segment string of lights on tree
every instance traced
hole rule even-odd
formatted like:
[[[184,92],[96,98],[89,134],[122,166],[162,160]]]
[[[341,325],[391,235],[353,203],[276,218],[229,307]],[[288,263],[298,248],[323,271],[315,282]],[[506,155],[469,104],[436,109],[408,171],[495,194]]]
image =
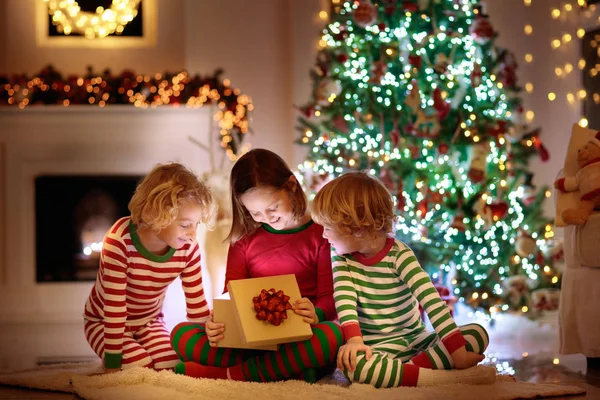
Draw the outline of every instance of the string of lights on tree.
[[[552,221],[543,216],[541,204],[552,194],[547,188],[536,188],[526,162],[532,155],[547,160],[549,155],[540,138],[540,129],[530,129],[526,123],[530,112],[523,110],[517,83],[515,59],[511,53],[494,45],[496,34],[478,0],[360,0],[354,1],[332,0],[328,24],[323,30],[315,68],[311,72],[314,86],[312,101],[300,108],[299,129],[303,133],[298,141],[311,147],[308,158],[300,167],[305,185],[315,191],[330,178],[349,170],[367,170],[381,179],[395,198],[398,218],[397,237],[409,244],[433,279],[441,285],[449,283],[458,298],[488,316],[514,309],[532,315],[538,311],[557,307],[563,244],[554,237]]]
[[[29,106],[44,105],[57,105],[61,106],[84,105],[103,107],[110,105],[131,105],[141,108],[151,108],[163,106],[198,108],[208,105],[216,105],[214,119],[219,125],[221,145],[230,159],[234,160],[248,130],[248,113],[254,109],[251,98],[236,88],[232,88],[229,79],[220,78],[223,72],[220,68],[211,76],[190,76],[187,72],[146,75],[137,74],[127,70],[118,75],[112,75],[109,69],[100,74],[94,73],[90,67],[86,76],[69,75],[65,78],[50,65],[34,76],[30,77],[24,74],[14,75],[10,77],[0,75],[0,106],[13,106],[22,109]]]

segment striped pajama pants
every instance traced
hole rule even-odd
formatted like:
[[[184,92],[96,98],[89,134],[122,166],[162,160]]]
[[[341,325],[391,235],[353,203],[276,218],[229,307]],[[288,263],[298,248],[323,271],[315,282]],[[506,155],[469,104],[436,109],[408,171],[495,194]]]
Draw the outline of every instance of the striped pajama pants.
[[[323,322],[312,326],[313,335],[310,339],[300,342],[282,344],[277,351],[264,351],[211,347],[203,325],[185,322],[176,326],[171,333],[172,346],[183,362],[192,361],[206,366],[223,367],[232,367],[240,370],[236,375],[243,376],[245,381],[262,382],[268,382],[288,379],[294,376],[300,375],[310,369],[320,369],[332,365],[337,356],[338,349],[343,343],[343,334],[340,326],[332,322]]]
[[[355,371],[342,371],[347,378],[353,382],[370,384],[376,387],[392,387],[403,386],[403,378],[404,364],[412,364],[422,368],[437,369],[453,369],[454,365],[451,356],[435,332],[425,332],[419,334],[401,337],[396,336],[383,340],[379,339],[369,340],[368,336],[363,337],[365,344],[371,347],[373,353],[370,359],[366,361],[364,352],[359,352],[357,358],[357,367]],[[466,341],[466,350],[483,354],[489,343],[489,337],[485,329],[476,323],[458,327]]]
[[[156,318],[142,326],[127,326],[124,333],[122,355],[122,369],[140,366],[158,370],[165,369],[173,369],[175,365],[179,362],[177,355],[173,350],[170,343],[170,334],[164,323],[163,318]],[[101,321],[91,321],[84,319],[84,330],[85,336],[92,349],[100,358],[104,359],[104,323]]]

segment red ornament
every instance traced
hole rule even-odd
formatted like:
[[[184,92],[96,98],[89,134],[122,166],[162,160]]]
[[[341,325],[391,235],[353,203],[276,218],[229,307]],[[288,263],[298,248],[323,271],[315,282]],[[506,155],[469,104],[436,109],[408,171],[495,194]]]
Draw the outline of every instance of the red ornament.
[[[333,127],[338,131],[343,133],[347,133],[351,130],[350,129],[348,121],[345,120],[343,116],[340,115],[336,115],[332,120]]]
[[[464,223],[464,215],[462,211],[460,210],[459,209],[453,218],[451,225],[451,227],[458,230],[459,231],[463,232],[466,230],[466,226]]]
[[[417,204],[417,213],[420,217],[424,217],[428,210],[428,201],[429,200],[425,199],[423,200]]]
[[[405,12],[409,12],[414,13],[420,10],[418,4],[415,3],[409,0],[408,1],[404,1],[402,7]]]
[[[339,55],[338,55],[337,59],[339,63],[344,63],[350,58],[345,54],[341,54]]]
[[[417,159],[419,158],[421,154],[421,150],[419,146],[413,145],[408,145],[407,148],[409,149],[411,156],[411,158],[416,160]]]
[[[451,108],[450,104],[443,99],[441,89],[440,91],[439,87],[434,90],[433,95],[433,106],[437,112],[438,120],[442,121],[446,119],[449,113]]]
[[[276,291],[273,287],[269,290],[262,289],[260,294],[252,299],[253,301],[254,309],[256,313],[256,318],[263,321],[267,321],[276,326],[279,326],[287,317],[287,310],[292,309],[292,307],[289,301],[290,297],[284,294],[283,290]]]
[[[421,56],[414,54],[410,54],[408,57],[409,64],[417,68],[420,68],[422,64],[422,60]]]
[[[438,148],[438,153],[442,155],[448,154],[449,150],[449,145],[446,143],[442,143],[438,145],[437,150]]]
[[[471,26],[469,28],[469,32],[479,44],[484,44],[494,37],[495,33],[492,26],[487,17],[481,15],[477,15]]]
[[[507,203],[503,201],[495,202],[489,204],[485,204],[483,208],[483,213],[490,216],[493,221],[497,221],[502,219],[506,216],[509,207]]]
[[[310,118],[313,116],[314,116],[315,111],[315,107],[311,105],[307,105],[309,106],[301,107],[295,106],[295,108],[299,110],[306,118]]]
[[[438,204],[442,202],[444,197],[445,196],[436,191],[430,191],[429,193],[429,197],[433,203]]]
[[[396,197],[397,198],[396,205],[397,210],[402,211],[404,211],[404,209],[406,205],[406,199],[405,199],[401,189],[400,189]]]
[[[482,79],[482,70],[480,64],[476,63],[470,77],[472,85],[474,88],[480,86]]]
[[[541,161],[545,162],[549,160],[549,153],[547,149],[543,144],[540,139],[538,135],[534,135],[531,139],[534,145],[538,151],[540,155]]]
[[[382,22],[377,25],[379,29],[379,31],[383,32],[386,28],[387,27],[385,23]]]
[[[536,263],[540,266],[544,266],[545,264],[545,260],[542,252],[540,251],[542,250],[538,250],[538,252],[536,256]]]
[[[373,25],[377,20],[378,12],[376,7],[368,0],[365,0],[360,2],[357,8],[353,12],[353,19],[357,26],[364,28],[370,25]]]
[[[383,168],[380,173],[380,178],[385,187],[391,192],[394,192],[396,188],[395,181],[395,177],[392,171],[391,171],[387,168]]]
[[[489,128],[488,127],[487,133],[497,139],[498,139],[500,135],[502,135],[506,134],[508,125],[507,121],[501,120],[497,121],[497,125],[495,127]]]
[[[371,77],[369,81],[369,82],[377,84],[380,84],[381,82],[382,77],[386,74],[387,70],[387,63],[383,61],[379,60],[381,61],[377,61],[373,62],[371,69]]]
[[[390,140],[393,148],[398,148],[398,145],[401,137],[400,132],[396,126],[389,134],[390,136]]]

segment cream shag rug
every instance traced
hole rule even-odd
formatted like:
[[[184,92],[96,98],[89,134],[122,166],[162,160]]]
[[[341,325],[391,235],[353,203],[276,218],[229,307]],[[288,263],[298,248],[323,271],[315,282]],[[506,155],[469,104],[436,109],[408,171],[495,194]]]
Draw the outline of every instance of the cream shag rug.
[[[74,393],[87,400],[129,399],[134,400],[164,399],[175,400],[195,400],[199,398],[265,400],[290,400],[300,398],[304,400],[324,400],[335,399],[344,400],[365,399],[374,400],[396,398],[420,400],[442,399],[455,400],[500,400],[527,399],[584,394],[584,390],[578,387],[514,382],[511,378],[500,376],[493,385],[449,385],[436,387],[376,389],[369,385],[354,384],[349,386],[339,371],[315,384],[310,384],[300,381],[290,381],[265,384],[189,378],[166,371],[158,372],[142,368],[135,368],[112,374],[88,376],[90,374],[101,372],[101,364],[87,363],[85,364],[62,364],[43,367],[32,370],[0,374],[0,384]],[[474,368],[490,368],[478,366]]]

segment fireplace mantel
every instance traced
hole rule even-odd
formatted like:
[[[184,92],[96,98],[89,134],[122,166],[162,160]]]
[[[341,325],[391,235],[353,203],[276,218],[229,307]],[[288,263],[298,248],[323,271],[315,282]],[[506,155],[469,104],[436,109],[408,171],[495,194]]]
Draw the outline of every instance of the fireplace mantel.
[[[31,106],[22,110],[15,108],[0,108],[0,321],[37,321],[60,322],[80,320],[84,302],[92,286],[92,282],[62,283],[35,283],[35,236],[34,177],[43,174],[81,174],[144,175],[157,163],[172,161],[181,162],[200,174],[211,169],[209,153],[193,143],[190,137],[207,146],[212,145],[212,156],[217,162],[225,155],[219,145],[218,131],[213,120],[214,108],[163,107],[142,109],[131,106],[114,106],[101,108],[90,106]]]

